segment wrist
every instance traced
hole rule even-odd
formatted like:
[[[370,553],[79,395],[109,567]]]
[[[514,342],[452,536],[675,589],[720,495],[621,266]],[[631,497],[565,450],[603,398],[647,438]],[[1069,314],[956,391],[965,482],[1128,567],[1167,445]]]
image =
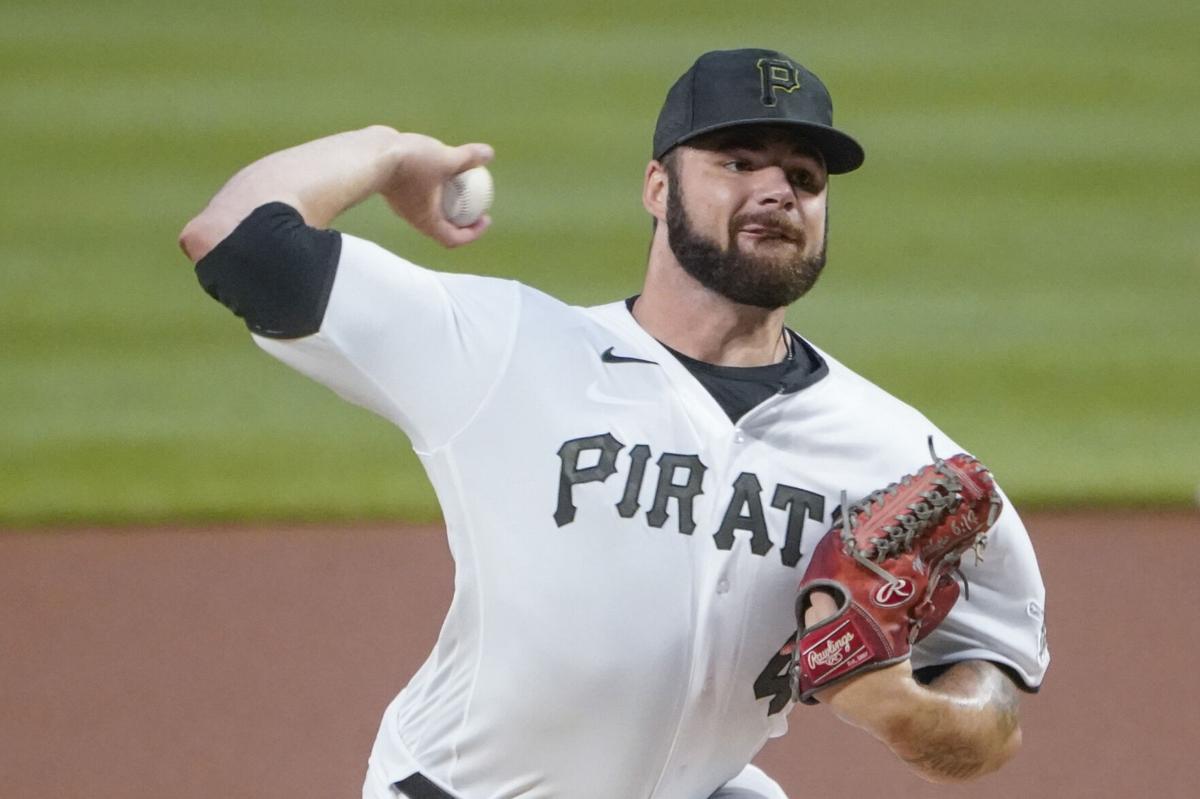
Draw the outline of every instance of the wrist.
[[[875,737],[894,748],[893,743],[905,740],[911,728],[913,714],[928,705],[931,698],[928,692],[913,679],[910,662],[904,661],[882,669],[866,673],[817,694],[818,699],[829,706],[839,718],[870,733]]]
[[[376,179],[373,188],[376,192],[385,191],[397,174],[402,169],[407,157],[413,148],[412,143],[417,134],[402,132],[390,126],[379,124],[362,129],[360,133],[374,154]]]
[[[379,149],[377,162],[379,181],[376,190],[387,198],[392,196],[414,194],[422,196],[443,181],[441,162],[449,148],[443,143],[424,134],[397,130],[386,126],[376,126],[371,130]]]

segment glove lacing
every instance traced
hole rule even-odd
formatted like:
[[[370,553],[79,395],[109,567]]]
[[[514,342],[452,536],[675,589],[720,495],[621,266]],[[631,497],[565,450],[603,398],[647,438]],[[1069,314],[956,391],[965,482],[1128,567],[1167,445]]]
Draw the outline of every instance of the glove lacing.
[[[907,504],[906,513],[895,514],[896,523],[881,528],[886,535],[869,537],[870,549],[859,547],[853,532],[855,520],[860,513],[864,520],[884,507],[889,497],[896,496],[901,488],[910,486],[915,476],[905,476],[900,481],[873,492],[858,503],[848,504],[846,490],[841,492],[841,517],[844,522],[840,534],[846,554],[890,584],[897,585],[901,580],[878,565],[891,558],[910,552],[915,541],[931,528],[936,527],[949,515],[957,511],[962,501],[962,483],[935,452],[931,435],[927,440],[934,463],[931,467],[938,474],[930,479],[931,489],[920,494],[920,500]],[[961,556],[947,555],[942,562],[956,571],[966,584],[965,577],[957,567]],[[975,542],[974,549],[978,563],[986,535],[980,535]],[[932,575],[931,584],[936,584],[939,575]]]

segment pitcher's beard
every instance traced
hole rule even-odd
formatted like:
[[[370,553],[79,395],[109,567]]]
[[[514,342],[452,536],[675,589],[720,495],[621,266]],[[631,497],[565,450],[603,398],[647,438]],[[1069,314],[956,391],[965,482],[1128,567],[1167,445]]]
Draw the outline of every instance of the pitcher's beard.
[[[723,249],[714,240],[706,238],[695,230],[687,214],[677,182],[667,197],[668,243],[673,253],[686,272],[707,288],[737,303],[768,309],[774,309],[787,306],[805,294],[813,287],[826,262],[826,248],[824,239],[819,253],[806,257],[802,252],[804,241],[802,234],[796,244],[779,243],[780,254],[774,257],[747,252],[739,247],[738,232],[745,224],[760,223],[772,227],[787,227],[787,221],[767,212],[760,215],[735,217],[730,223],[729,246]]]

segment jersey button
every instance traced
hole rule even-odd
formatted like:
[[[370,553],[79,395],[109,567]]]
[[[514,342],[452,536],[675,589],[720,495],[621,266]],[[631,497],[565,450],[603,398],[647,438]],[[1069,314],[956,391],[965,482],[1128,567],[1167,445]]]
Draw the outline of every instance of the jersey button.
[[[724,594],[728,592],[730,587],[730,582],[726,578],[722,578],[718,580],[716,587],[716,592],[719,594]]]
[[[736,429],[734,433],[734,441],[739,444],[744,443],[745,439],[745,433],[740,429]]]

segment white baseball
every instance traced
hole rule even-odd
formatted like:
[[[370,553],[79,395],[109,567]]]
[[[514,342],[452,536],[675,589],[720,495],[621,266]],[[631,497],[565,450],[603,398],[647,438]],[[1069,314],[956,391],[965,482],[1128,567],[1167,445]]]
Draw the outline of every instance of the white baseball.
[[[448,221],[459,227],[467,227],[474,223],[490,208],[493,197],[493,181],[489,171],[483,166],[478,166],[453,176],[443,184],[441,205],[443,214]]]

